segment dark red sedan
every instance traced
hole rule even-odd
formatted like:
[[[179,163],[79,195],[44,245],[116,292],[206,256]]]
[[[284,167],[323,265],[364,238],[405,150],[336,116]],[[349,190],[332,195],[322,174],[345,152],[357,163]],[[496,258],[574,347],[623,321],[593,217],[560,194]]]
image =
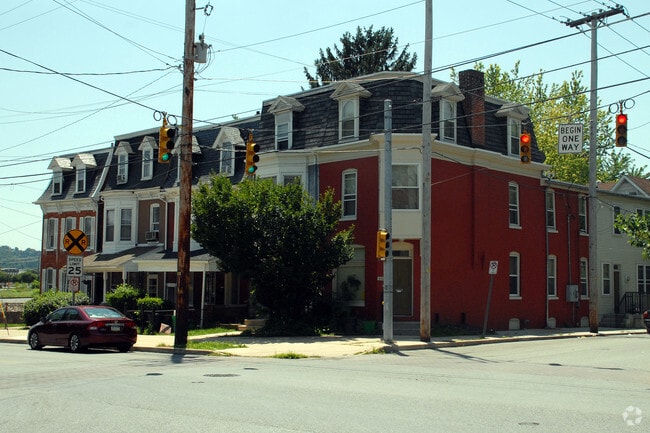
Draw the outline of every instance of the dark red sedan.
[[[137,330],[136,323],[116,309],[106,306],[99,306],[83,305],[81,306],[71,306],[59,308],[30,328],[27,339],[29,346],[36,351],[44,346],[59,346],[68,347],[73,352],[79,352],[89,347],[115,347],[121,352],[128,352],[137,341]]]

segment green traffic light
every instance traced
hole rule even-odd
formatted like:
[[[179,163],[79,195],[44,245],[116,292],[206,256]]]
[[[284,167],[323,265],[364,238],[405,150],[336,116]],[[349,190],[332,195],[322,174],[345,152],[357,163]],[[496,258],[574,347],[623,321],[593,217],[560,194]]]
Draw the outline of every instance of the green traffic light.
[[[257,168],[256,166],[252,166],[248,168],[248,172],[249,174],[253,174],[256,170]]]
[[[166,153],[162,155],[162,160],[164,161],[168,161],[170,158],[170,154],[168,153]]]

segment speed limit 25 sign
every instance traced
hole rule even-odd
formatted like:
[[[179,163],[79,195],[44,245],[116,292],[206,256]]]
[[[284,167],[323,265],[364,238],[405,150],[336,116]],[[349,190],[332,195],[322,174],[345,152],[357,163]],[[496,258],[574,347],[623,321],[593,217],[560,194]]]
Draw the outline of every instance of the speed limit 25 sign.
[[[83,274],[83,257],[79,256],[67,256],[67,262],[66,273],[67,277],[81,277]]]

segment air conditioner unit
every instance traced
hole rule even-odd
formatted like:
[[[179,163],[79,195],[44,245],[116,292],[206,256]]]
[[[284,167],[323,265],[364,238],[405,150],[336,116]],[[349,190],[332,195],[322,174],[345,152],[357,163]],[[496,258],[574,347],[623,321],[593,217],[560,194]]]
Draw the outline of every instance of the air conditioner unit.
[[[124,183],[128,180],[127,179],[125,174],[118,174],[117,177],[117,182],[120,183]]]
[[[145,233],[145,237],[146,241],[157,241],[158,239],[158,231],[149,231]]]

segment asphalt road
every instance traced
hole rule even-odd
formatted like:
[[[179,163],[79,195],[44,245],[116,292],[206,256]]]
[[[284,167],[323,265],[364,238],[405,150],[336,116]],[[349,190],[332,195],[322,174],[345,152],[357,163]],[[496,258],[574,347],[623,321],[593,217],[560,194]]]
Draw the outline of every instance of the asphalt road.
[[[95,351],[75,355],[60,349],[31,351],[24,345],[0,344],[0,429],[4,432],[254,432],[610,432],[648,431],[650,424],[650,336],[630,335],[496,344],[328,359],[288,359],[165,355],[160,353]]]

